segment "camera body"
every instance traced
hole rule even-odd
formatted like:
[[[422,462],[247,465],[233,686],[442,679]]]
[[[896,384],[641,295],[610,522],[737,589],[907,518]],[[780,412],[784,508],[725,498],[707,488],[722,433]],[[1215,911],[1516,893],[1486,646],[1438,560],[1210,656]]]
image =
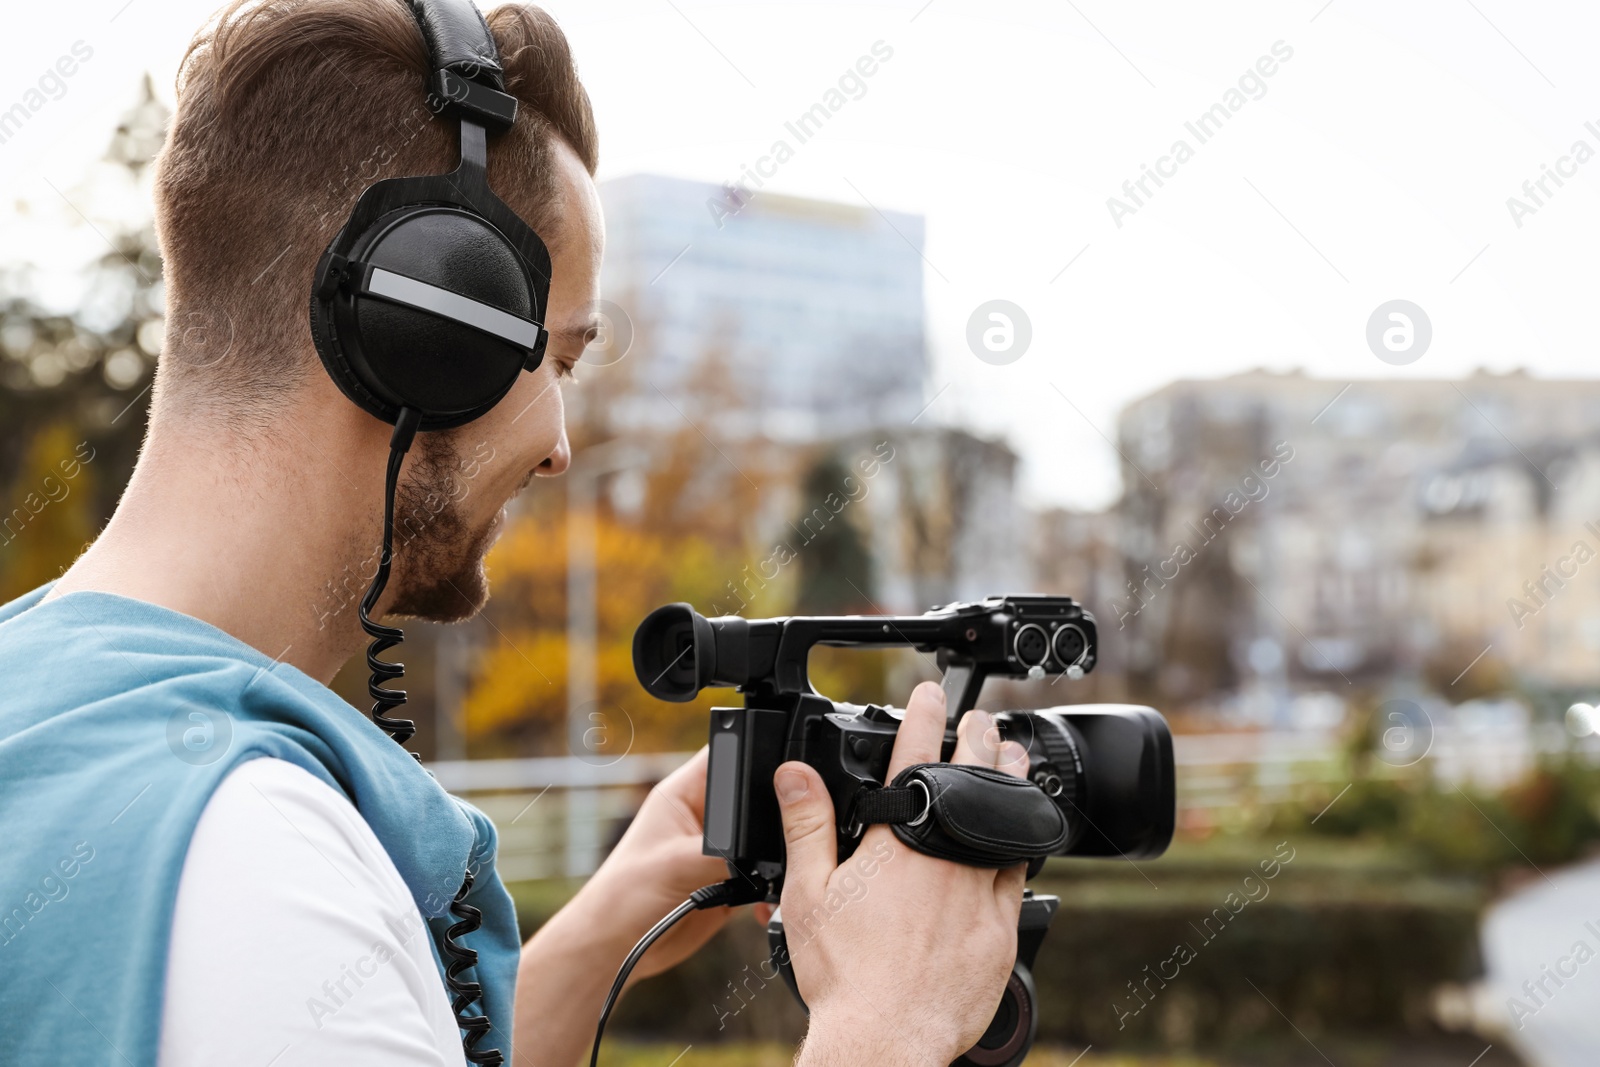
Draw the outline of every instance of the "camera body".
[[[744,706],[712,708],[702,852],[725,859],[731,874],[765,886],[776,900],[784,875],[785,841],[772,779],[779,764],[796,759],[816,767],[833,800],[841,861],[855,851],[865,827],[850,820],[856,799],[887,784],[890,759],[903,712],[891,707],[836,702],[814,691],[807,674],[808,653],[814,646],[908,646],[935,657],[943,676],[948,718],[940,759],[951,759],[960,717],[973,707],[987,677],[1079,679],[1097,663],[1097,631],[1093,617],[1069,597],[1018,595],[938,607],[923,615],[705,619],[684,603],[658,608],[639,625],[632,648],[636,673],[644,689],[660,699],[689,702],[706,686],[734,686],[744,694]],[[1081,705],[997,714],[1000,736],[1020,743],[1027,754],[1026,776],[1055,804],[1068,826],[1055,855],[1138,858],[1160,855],[1170,842],[1176,817],[1172,741],[1166,722],[1153,708],[1129,705]],[[1018,1067],[1030,1050],[1038,1023],[1031,968],[1059,901],[1027,891],[1019,918],[1017,959],[991,1026],[956,1067]],[[768,928],[773,960],[798,999],[789,953],[789,938],[807,936],[802,921],[786,933],[780,909]],[[929,790],[920,822],[934,810],[934,793]]]
[[[641,623],[634,640],[635,671],[647,691],[662,699],[688,701],[706,686],[737,686],[745,696],[744,706],[712,709],[703,852],[726,859],[732,871],[781,885],[785,852],[781,818],[771,782],[780,763],[798,759],[815,767],[828,787],[841,821],[864,783],[883,784],[903,711],[887,707],[836,702],[814,692],[805,668],[813,646],[909,646],[936,657],[947,696],[948,721],[941,758],[948,760],[956,743],[955,727],[989,678],[1081,678],[1098,660],[1095,619],[1070,597],[1012,595],[936,608],[923,615],[705,619],[684,603],[659,608]],[[1003,738],[1017,740],[1029,754],[1028,776],[1059,805],[1071,829],[1060,855],[1146,857],[1163,853],[1173,833],[1175,800],[1171,738],[1164,719],[1151,708],[1128,705],[1083,705],[1001,713],[995,719]],[[860,826],[839,825],[840,858],[852,853],[860,836]]]

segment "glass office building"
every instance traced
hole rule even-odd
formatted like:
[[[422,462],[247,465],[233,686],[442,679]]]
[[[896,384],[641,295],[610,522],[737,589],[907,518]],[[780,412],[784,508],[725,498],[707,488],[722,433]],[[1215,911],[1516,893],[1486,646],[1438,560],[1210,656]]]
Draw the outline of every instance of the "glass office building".
[[[792,441],[816,440],[909,421],[923,409],[927,360],[923,316],[923,219],[918,216],[760,192],[747,196],[719,185],[651,175],[635,175],[602,183],[608,233],[602,295],[625,312],[634,334],[627,362],[632,385],[623,415],[636,427],[669,422],[688,399],[715,395],[723,430]]]

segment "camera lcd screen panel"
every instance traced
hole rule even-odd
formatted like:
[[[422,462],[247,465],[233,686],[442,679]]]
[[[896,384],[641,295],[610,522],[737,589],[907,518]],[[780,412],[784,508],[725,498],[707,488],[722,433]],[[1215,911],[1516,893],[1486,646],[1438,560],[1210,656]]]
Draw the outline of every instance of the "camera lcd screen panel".
[[[730,732],[719,732],[711,739],[705,825],[705,842],[720,854],[733,851],[737,796],[739,753],[739,739],[737,734]]]

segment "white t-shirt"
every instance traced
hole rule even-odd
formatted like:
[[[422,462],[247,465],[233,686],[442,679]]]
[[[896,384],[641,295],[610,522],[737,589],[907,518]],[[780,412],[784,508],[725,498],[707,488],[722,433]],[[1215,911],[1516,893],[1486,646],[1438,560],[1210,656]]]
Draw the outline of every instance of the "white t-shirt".
[[[181,875],[171,936],[159,1056],[160,1067],[212,1067],[217,1064],[254,1064],[260,1067],[464,1065],[461,1040],[421,914],[388,854],[349,800],[306,771],[285,761],[261,757],[241,765],[224,779],[201,814]]]

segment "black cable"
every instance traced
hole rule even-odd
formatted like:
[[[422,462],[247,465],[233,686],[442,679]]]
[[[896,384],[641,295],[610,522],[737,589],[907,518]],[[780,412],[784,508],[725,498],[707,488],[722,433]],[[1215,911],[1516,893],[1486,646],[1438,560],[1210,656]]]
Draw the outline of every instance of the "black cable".
[[[622,964],[604,1003],[597,1028],[589,1067],[597,1067],[600,1046],[607,1021],[631,972],[650,947],[674,925],[692,911],[715,907],[753,903],[766,898],[768,887],[743,879],[731,879],[700,888],[648,931],[636,944]]]
[[[493,1029],[486,1014],[469,1015],[469,1008],[482,997],[482,984],[460,976],[478,963],[478,953],[456,939],[481,927],[481,910],[464,902],[474,882],[470,868],[462,885],[452,902],[450,912],[462,920],[448,927],[443,940],[443,950],[451,959],[446,969],[446,982],[453,996],[451,1006],[463,1035],[462,1040],[465,1057],[470,1063],[495,1067],[503,1064],[503,1054],[497,1049],[476,1050],[475,1045]]]
[[[400,470],[420,425],[421,413],[409,408],[401,408],[391,439],[385,486],[382,546],[378,569],[360,605],[359,616],[362,629],[372,638],[365,657],[371,673],[367,690],[374,701],[371,711],[372,721],[402,747],[416,733],[415,721],[386,714],[406,704],[405,690],[387,688],[383,683],[403,677],[404,664],[379,660],[378,655],[404,642],[403,630],[375,622],[371,616],[387,584],[392,565],[395,503]],[[452,995],[452,1010],[461,1031],[465,1060],[481,1067],[499,1067],[505,1060],[500,1050],[474,1048],[493,1028],[486,1014],[469,1014],[470,1005],[482,998],[482,985],[461,976],[477,964],[479,955],[459,939],[481,927],[481,911],[465,902],[475,880],[469,867],[449,910],[460,920],[448,927],[441,944],[442,955],[450,958],[444,977]]]
[[[403,677],[404,663],[382,661],[377,656],[405,640],[401,628],[379,624],[370,617],[388,582],[392,563],[395,500],[399,475],[404,458],[415,436],[421,416],[411,408],[401,408],[391,440],[386,478],[382,546],[378,568],[360,605],[359,618],[361,627],[372,639],[367,649],[366,660],[370,673],[368,691],[374,702],[370,712],[372,721],[402,746],[415,734],[417,724],[412,720],[387,716],[388,712],[404,705],[407,698],[404,690],[386,688],[383,683]]]

